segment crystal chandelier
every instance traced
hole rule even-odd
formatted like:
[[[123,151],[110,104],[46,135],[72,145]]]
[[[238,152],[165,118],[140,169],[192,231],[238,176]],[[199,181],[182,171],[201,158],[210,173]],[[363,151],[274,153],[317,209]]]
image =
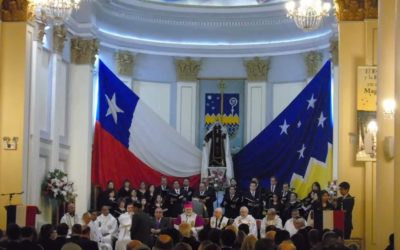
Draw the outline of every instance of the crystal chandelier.
[[[326,2],[324,3],[320,0],[300,0],[298,5],[293,1],[291,1],[286,4],[287,14],[288,17],[294,20],[296,26],[304,31],[312,31],[320,27],[322,23],[324,17],[329,15],[329,12],[331,8],[331,4]]]
[[[32,0],[32,4],[36,7],[35,8],[36,15],[40,13],[40,15],[45,15],[50,18],[53,22],[54,25],[62,25],[69,16],[71,15],[72,11],[77,10],[81,1],[82,0]]]

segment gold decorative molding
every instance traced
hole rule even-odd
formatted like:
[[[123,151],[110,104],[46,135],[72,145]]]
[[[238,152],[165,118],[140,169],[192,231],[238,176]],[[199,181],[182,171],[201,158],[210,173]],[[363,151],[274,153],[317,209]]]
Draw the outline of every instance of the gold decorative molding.
[[[190,58],[186,58],[184,59],[180,59],[175,61],[176,72],[178,81],[197,81],[197,77],[201,67],[201,62],[199,61],[194,60]]]
[[[134,55],[131,52],[127,51],[118,51],[117,53],[116,51],[115,57],[117,68],[118,75],[119,74],[125,76],[132,76],[134,67],[135,59]]]
[[[64,25],[53,26],[53,51],[56,53],[60,54],[63,52],[64,46],[66,39],[67,32],[65,27],[64,26]]]
[[[270,67],[270,59],[266,60],[261,60],[258,56],[253,59],[245,62],[246,69],[247,73],[247,80],[250,81],[267,81],[268,79],[268,75]]]
[[[378,0],[335,0],[336,12],[336,16],[339,21],[362,21],[365,19],[378,19]]]
[[[95,39],[84,39],[76,37],[71,39],[71,62],[74,64],[88,64],[93,65],[95,61],[95,57],[98,53],[98,47],[99,49],[98,41]]]
[[[332,64],[337,66],[338,65],[339,55],[338,48],[339,50],[339,45],[338,38],[332,38],[330,42],[330,51]]]
[[[323,55],[321,52],[315,51],[311,51],[307,53],[304,58],[307,69],[307,76],[309,77],[313,77],[317,73],[320,68],[322,64]]]
[[[43,40],[45,33],[46,35],[45,28],[47,24],[48,18],[44,10],[41,10],[40,18],[39,16],[36,16],[35,20],[34,35],[34,40],[39,42],[43,44]]]
[[[5,22],[24,22],[28,20],[32,17],[32,10],[31,5],[29,0],[3,0],[1,4],[1,20]]]

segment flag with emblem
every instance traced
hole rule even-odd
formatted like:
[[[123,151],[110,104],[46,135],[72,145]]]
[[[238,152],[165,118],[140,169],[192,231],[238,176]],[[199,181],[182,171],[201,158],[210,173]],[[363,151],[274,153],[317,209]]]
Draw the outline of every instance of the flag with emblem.
[[[92,182],[105,187],[108,180],[113,180],[119,187],[125,179],[130,180],[134,186],[138,186],[142,180],[148,184],[159,184],[161,176],[166,176],[170,182],[176,179],[189,178],[192,185],[196,185],[200,182],[201,151],[181,136],[168,124],[153,111],[107,67],[104,63],[99,61],[98,102],[92,158]]]
[[[312,182],[317,181],[324,187],[332,180],[332,143],[333,131],[331,105],[331,65],[329,60],[319,72],[295,99],[257,136],[238,153],[234,158],[235,175],[238,179],[242,188],[247,188],[252,177],[258,177],[261,181],[263,186],[269,185],[269,178],[274,175],[280,183],[288,182],[300,197],[304,197],[311,189]]]

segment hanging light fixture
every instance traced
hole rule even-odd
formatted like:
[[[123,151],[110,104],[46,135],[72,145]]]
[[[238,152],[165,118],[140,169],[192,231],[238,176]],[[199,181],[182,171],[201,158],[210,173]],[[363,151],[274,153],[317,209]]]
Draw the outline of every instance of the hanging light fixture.
[[[81,1],[82,0],[30,0],[35,9],[35,15],[45,15],[51,20],[52,20],[54,25],[62,25],[69,16],[71,15],[72,11],[77,10]]]
[[[300,0],[298,4],[293,1],[291,1],[286,4],[287,14],[288,17],[294,20],[296,26],[306,32],[311,31],[318,29],[321,25],[324,17],[329,15],[329,12],[331,8],[331,4],[327,2],[323,2],[320,0]]]

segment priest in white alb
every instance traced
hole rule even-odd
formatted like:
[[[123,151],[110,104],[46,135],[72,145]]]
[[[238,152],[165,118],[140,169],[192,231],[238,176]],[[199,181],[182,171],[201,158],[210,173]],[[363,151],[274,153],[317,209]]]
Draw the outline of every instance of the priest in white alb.
[[[64,223],[68,225],[69,229],[69,235],[71,232],[72,226],[75,224],[81,224],[80,221],[79,217],[75,214],[75,204],[73,203],[69,203],[67,207],[67,213],[64,214],[60,221],[60,223]]]
[[[233,225],[237,227],[238,228],[241,224],[245,224],[249,226],[249,235],[254,235],[256,238],[258,234],[257,231],[257,224],[255,219],[251,214],[250,216],[249,211],[247,207],[243,206],[240,210],[240,216],[237,217],[234,221]]]
[[[97,218],[96,222],[98,226],[101,236],[100,246],[112,250],[112,244],[113,240],[117,237],[118,228],[118,224],[116,219],[109,213],[109,207],[107,206],[103,206],[101,211],[101,215]]]
[[[213,228],[219,229],[221,230],[225,228],[228,224],[229,223],[229,219],[227,217],[223,216],[223,212],[222,208],[219,207],[214,210],[214,215],[210,220],[210,227]]]
[[[191,225],[191,229],[193,233],[193,236],[197,237],[197,233],[204,228],[204,221],[202,217],[193,212],[193,207],[192,202],[188,202],[184,204],[184,213],[183,213],[176,218],[174,227],[178,230],[179,230],[179,225],[184,222],[189,224]]]

